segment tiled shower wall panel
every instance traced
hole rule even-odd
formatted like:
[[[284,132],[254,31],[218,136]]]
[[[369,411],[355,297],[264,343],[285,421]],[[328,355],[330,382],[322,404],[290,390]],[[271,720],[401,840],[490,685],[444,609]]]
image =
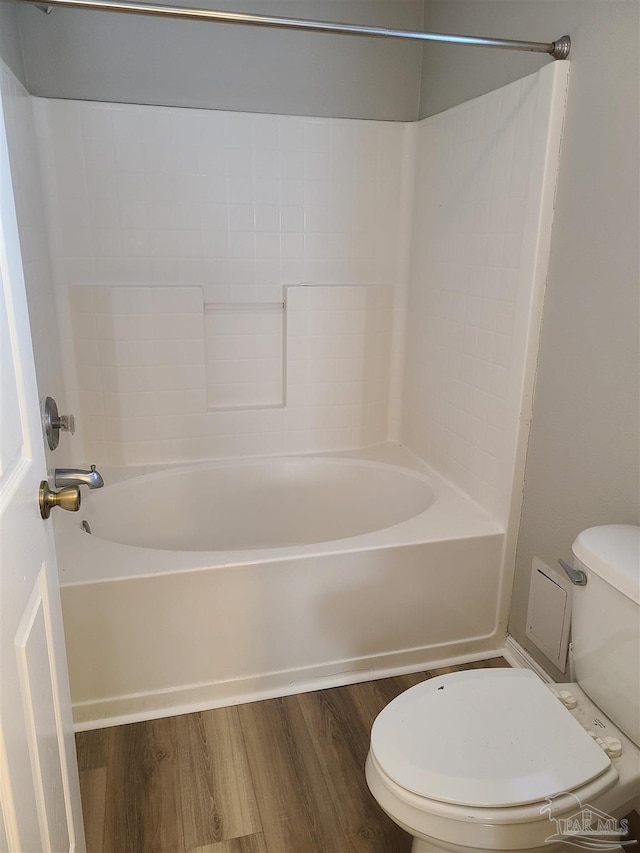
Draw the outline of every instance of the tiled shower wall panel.
[[[69,288],[91,286],[125,287],[198,286],[206,303],[220,304],[281,302],[288,284],[371,286],[371,304],[378,303],[384,290],[389,310],[397,280],[401,174],[406,166],[402,141],[407,126],[399,123],[295,117],[54,100],[34,99],[46,194],[68,387],[78,389],[68,299]],[[378,441],[387,437],[379,412],[387,406],[388,394],[377,381],[375,393],[360,394],[343,404],[356,411],[330,437],[326,420],[300,423],[309,436],[302,446],[309,451],[349,446],[355,438],[353,422],[364,423],[369,440]],[[270,425],[283,415],[254,412],[242,416],[243,452],[289,451],[295,447],[263,436],[281,428]],[[368,344],[367,354],[378,367],[389,346],[390,326],[384,320],[380,327],[387,338]],[[138,460],[131,446],[127,462],[147,462],[148,447]],[[192,450],[199,456],[209,437],[215,439],[216,431]],[[318,393],[311,377],[307,395]],[[190,457],[184,447],[178,458]],[[341,423],[335,412],[330,422]],[[250,448],[249,434],[257,440]]]
[[[0,83],[18,225],[39,391],[40,396],[54,396],[64,412],[67,404],[63,383],[58,332],[51,267],[45,217],[32,104],[33,100],[10,70],[0,61]],[[64,433],[61,437],[60,451],[66,454],[73,440]]]
[[[90,462],[124,465],[348,448],[383,440],[386,421],[391,306],[389,288],[374,285],[346,286],[291,286],[286,288],[286,311],[280,319],[283,384],[282,405],[217,409],[210,404],[210,366],[206,356],[208,331],[202,289],[195,286],[165,287],[72,287],[69,294],[79,390],[79,412],[84,428],[85,451]],[[242,338],[254,339],[250,326],[234,335],[247,364],[261,365],[261,354],[242,346]]]
[[[556,172],[549,176],[559,152],[560,127],[567,81],[564,63],[559,64],[417,124],[413,238],[407,319],[402,439],[506,525],[522,423],[527,421],[525,402],[527,386],[531,391],[546,267],[548,250]]]

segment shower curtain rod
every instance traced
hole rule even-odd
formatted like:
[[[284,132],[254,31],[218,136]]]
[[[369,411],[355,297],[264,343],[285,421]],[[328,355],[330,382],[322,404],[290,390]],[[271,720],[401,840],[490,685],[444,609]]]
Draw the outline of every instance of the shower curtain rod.
[[[16,0],[16,2],[34,5],[48,13],[55,7],[77,8],[192,20],[204,20],[223,23],[328,33],[461,44],[550,54],[555,59],[567,59],[571,45],[570,37],[566,35],[551,43],[545,43],[471,36],[435,33],[330,22],[243,13],[217,11],[205,9],[138,3],[128,3],[117,0],[49,0],[45,3],[40,0]]]

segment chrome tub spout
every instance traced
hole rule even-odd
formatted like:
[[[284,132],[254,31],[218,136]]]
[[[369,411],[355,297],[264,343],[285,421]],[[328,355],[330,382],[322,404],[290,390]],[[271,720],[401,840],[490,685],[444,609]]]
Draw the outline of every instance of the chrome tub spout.
[[[77,469],[73,468],[63,468],[55,469],[54,474],[54,480],[56,488],[61,488],[72,485],[86,485],[91,489],[96,489],[104,487],[104,481],[101,475],[96,469],[96,465],[91,465],[90,470]]]

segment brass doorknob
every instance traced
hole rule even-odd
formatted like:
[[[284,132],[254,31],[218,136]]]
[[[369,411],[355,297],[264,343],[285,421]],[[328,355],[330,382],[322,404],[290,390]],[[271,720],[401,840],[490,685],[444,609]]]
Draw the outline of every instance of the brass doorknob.
[[[39,500],[40,512],[43,519],[47,519],[51,511],[54,507],[59,507],[67,511],[79,511],[81,503],[81,496],[79,486],[69,486],[64,488],[57,492],[50,489],[47,481],[43,480],[40,485],[39,494]]]

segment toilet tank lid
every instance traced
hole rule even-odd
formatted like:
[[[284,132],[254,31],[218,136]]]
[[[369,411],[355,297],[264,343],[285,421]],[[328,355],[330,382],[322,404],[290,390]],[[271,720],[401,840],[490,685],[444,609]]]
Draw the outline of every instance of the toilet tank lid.
[[[635,603],[640,604],[640,527],[632,525],[606,525],[587,529],[579,534],[573,545],[573,553],[585,566]]]

